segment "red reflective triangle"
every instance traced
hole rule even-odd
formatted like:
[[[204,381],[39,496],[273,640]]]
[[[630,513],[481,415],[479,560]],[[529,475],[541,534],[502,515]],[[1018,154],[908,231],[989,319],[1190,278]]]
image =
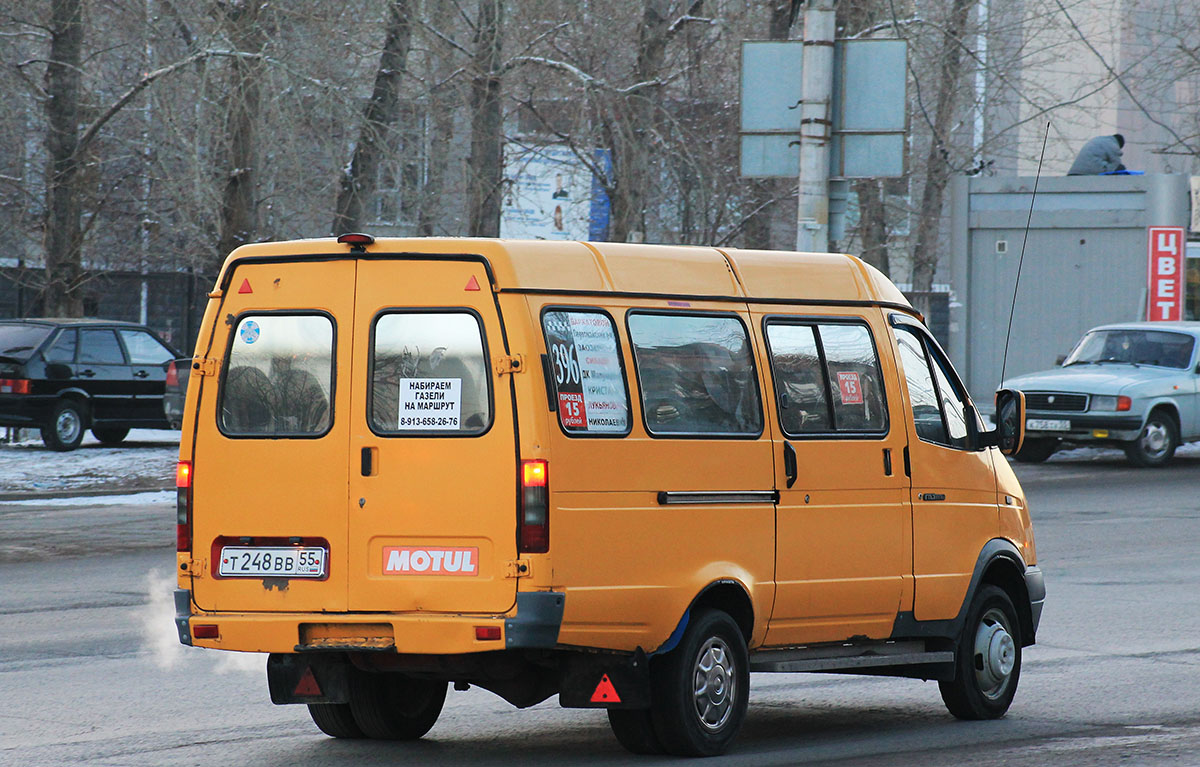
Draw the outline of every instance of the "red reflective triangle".
[[[476,278],[473,274],[469,280],[464,289],[466,291],[479,291],[481,288]]]
[[[238,291],[239,294],[248,294],[253,293],[253,291],[248,280],[249,279],[244,279]]]
[[[590,702],[597,703],[616,703],[620,702],[620,698],[606,673],[604,674],[590,699]]]
[[[304,697],[319,697],[324,695],[314,676],[310,666],[304,672],[294,690],[294,695]]]

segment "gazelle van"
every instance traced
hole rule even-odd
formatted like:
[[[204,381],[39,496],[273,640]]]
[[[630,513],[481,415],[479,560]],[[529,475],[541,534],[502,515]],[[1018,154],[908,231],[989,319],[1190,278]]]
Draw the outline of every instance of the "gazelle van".
[[[1017,689],[1023,648],[1033,644],[1045,593],[1025,497],[1003,454],[1019,449],[1025,421],[1020,393],[997,394],[997,429],[988,432],[946,356],[902,294],[880,273],[852,256],[600,243],[447,239],[383,239],[348,234],[340,238],[250,245],[231,253],[210,296],[192,364],[179,461],[177,627],[184,645],[268,653],[267,682],[273,702],[305,704],[319,729],[337,738],[418,738],[434,726],[449,687],[480,686],[523,708],[555,696],[564,707],[605,708],[617,740],[633,752],[708,755],[725,750],[744,721],[751,671],[875,674],[937,680],[950,713],[966,720],[1004,715]]]

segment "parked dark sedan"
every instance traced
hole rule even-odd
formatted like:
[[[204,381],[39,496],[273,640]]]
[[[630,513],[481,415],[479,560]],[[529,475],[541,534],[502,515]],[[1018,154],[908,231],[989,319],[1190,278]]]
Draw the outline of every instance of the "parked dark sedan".
[[[104,444],[119,444],[132,428],[171,428],[163,412],[164,385],[167,373],[165,363],[180,356],[148,328],[134,323],[91,319],[30,319],[0,321],[0,426],[39,428],[46,447],[59,451],[72,450],[79,445],[87,428]]]

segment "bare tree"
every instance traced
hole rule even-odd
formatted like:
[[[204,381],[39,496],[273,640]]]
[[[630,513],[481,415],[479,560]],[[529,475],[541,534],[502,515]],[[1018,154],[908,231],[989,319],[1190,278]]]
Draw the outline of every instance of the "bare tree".
[[[371,97],[365,109],[363,123],[350,163],[346,167],[342,178],[332,225],[334,235],[362,230],[364,204],[373,195],[377,185],[379,164],[386,151],[391,130],[399,118],[401,81],[406,69],[412,34],[411,3],[407,0],[390,0],[385,28],[385,40]]]
[[[471,236],[499,237],[500,209],[503,181],[502,146],[501,61],[501,32],[503,5],[500,0],[480,0],[475,21],[474,50],[471,85],[471,152],[468,163],[469,175],[468,231]]]

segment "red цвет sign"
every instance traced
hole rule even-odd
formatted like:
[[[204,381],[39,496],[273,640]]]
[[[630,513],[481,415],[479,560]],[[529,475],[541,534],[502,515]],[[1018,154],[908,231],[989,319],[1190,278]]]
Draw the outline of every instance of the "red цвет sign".
[[[1148,286],[1147,319],[1154,321],[1177,321],[1183,319],[1183,286],[1185,234],[1183,227],[1148,227]]]

